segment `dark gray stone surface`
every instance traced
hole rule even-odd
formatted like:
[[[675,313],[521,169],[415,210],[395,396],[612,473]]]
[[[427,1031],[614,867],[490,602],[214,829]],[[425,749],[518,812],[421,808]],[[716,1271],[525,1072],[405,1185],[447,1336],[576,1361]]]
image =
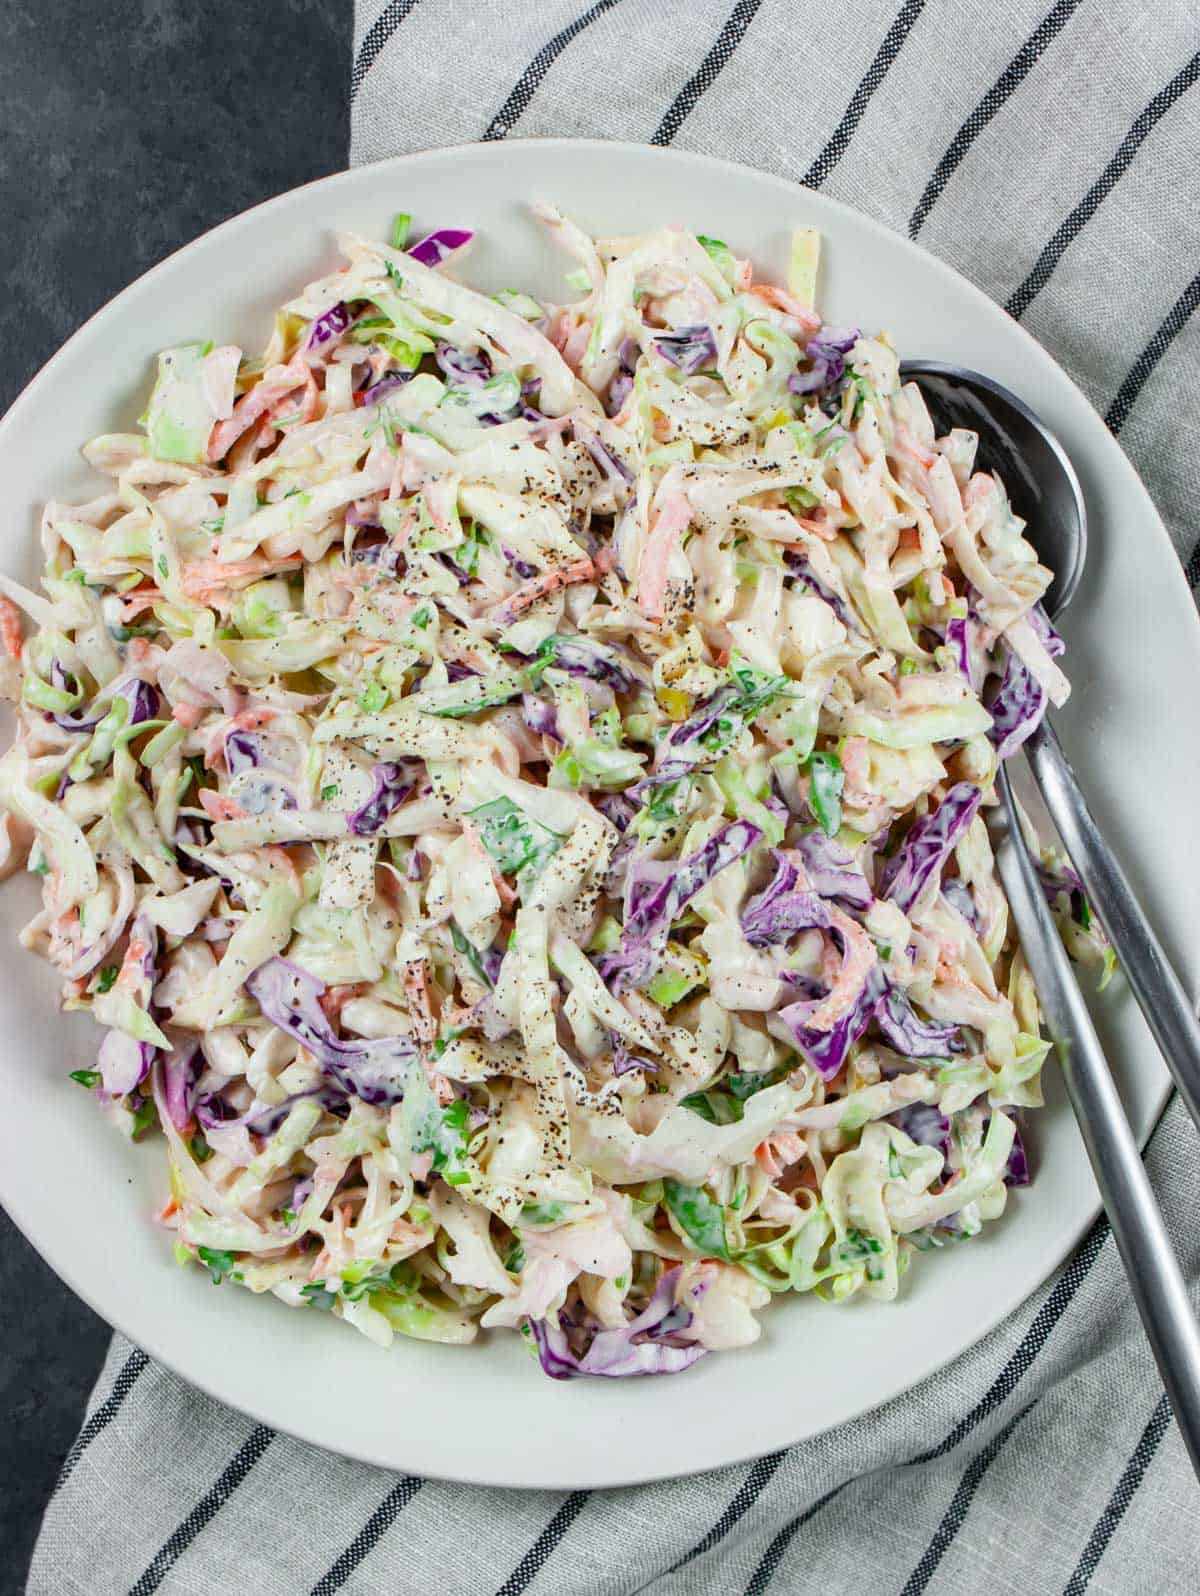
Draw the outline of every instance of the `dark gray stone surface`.
[[[223,0],[0,0],[0,411],[78,325],[146,269],[206,229],[264,198],[345,166],[347,155],[351,0],[274,0],[259,6]],[[0,1213],[0,1535],[0,1596],[20,1593],[41,1514],[103,1358],[109,1330],[63,1286]],[[3,916],[0,897],[0,937],[13,935]],[[97,1596],[108,1590],[98,1569]]]

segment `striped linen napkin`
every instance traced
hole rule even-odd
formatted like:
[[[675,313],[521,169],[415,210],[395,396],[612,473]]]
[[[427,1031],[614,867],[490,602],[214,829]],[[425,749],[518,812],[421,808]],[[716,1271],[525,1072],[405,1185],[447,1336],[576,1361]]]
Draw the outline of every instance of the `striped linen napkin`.
[[[1100,1219],[1069,1264],[1000,1328],[915,1391],[837,1431],[746,1465],[652,1486],[588,1493],[484,1490],[386,1473],[287,1439],[206,1399],[117,1336],[44,1521],[27,1589],[31,1596],[378,1593],[394,1596],[714,1596],[811,1591],[843,1593],[1181,1593],[1197,1589],[1200,1544],[1194,1479],[1137,1320],[1106,1221]],[[351,160],[471,140],[554,134],[627,138],[728,156],[820,188],[920,240],[1023,320],[1090,396],[1143,474],[1167,522],[1193,588],[1200,579],[1186,421],[1200,416],[1200,217],[1194,179],[1200,153],[1199,43],[1191,0],[1007,0],[865,0],[851,8],[794,0],[547,0],[523,8],[487,0],[356,0]],[[1187,1116],[1173,1100],[1149,1145],[1146,1163],[1190,1279],[1200,1279],[1200,1162]]]

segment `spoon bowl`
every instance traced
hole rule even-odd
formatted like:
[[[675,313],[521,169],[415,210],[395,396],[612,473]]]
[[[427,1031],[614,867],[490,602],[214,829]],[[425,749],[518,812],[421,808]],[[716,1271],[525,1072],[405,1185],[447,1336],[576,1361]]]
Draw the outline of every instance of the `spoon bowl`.
[[[1014,510],[1026,523],[1026,533],[1044,564],[1056,573],[1042,603],[1051,619],[1064,612],[1081,579],[1087,550],[1087,514],[1081,487],[1070,460],[1056,436],[1021,399],[990,378],[970,369],[933,361],[909,360],[900,363],[901,378],[918,382],[939,436],[956,427],[978,433],[977,468],[1000,475]]]

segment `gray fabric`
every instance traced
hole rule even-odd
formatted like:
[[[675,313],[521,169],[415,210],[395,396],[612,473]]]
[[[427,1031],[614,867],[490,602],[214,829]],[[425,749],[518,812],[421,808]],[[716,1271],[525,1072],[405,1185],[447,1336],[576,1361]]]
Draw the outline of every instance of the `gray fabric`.
[[[360,1466],[276,1435],[203,1397],[117,1338],[44,1524],[28,1587],[31,1596],[222,1592],[487,1596],[724,1596],[731,1592],[1106,1592],[1118,1596],[1194,1590],[1200,1547],[1194,1481],[1133,1310],[1107,1226],[1101,1221],[1066,1268],[1006,1323],[940,1375],[858,1423],[757,1463],[645,1488],[594,1493],[493,1492],[413,1479]],[[1193,196],[1200,132],[1194,12],[1188,0],[1152,7],[1129,0],[1009,0],[909,0],[899,9],[870,0],[850,8],[770,0],[554,0],[527,7],[455,0],[359,0],[355,25],[353,160],[484,137],[566,134],[642,139],[716,153],[811,183],[914,235],[1024,319],[1106,415],[1151,487],[1194,584],[1199,575],[1185,418],[1198,415],[1200,223]],[[1200,1274],[1198,1159],[1187,1116],[1172,1102],[1150,1145],[1146,1163],[1192,1280]]]

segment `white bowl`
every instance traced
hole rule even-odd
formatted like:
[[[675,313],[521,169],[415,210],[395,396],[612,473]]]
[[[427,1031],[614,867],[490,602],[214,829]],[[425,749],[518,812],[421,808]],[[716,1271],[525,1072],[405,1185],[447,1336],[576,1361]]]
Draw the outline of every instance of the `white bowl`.
[[[411,211],[421,226],[468,225],[481,235],[464,273],[476,284],[561,294],[562,260],[526,212],[534,198],[555,202],[595,233],[630,233],[673,219],[725,241],[779,280],[793,225],[818,226],[825,238],[820,305],[829,322],[889,329],[902,353],[956,361],[989,373],[1027,399],[1057,431],[1078,469],[1089,504],[1090,564],[1066,625],[1074,697],[1056,720],[1098,817],[1186,976],[1200,886],[1193,791],[1200,758],[1200,630],[1178,562],[1144,488],[1097,414],[1048,355],[987,298],[919,248],[828,198],[717,160],[641,146],[579,141],[515,141],[419,154],[338,175],[267,202],[209,233],[137,281],[73,336],[0,422],[0,473],[8,516],[3,568],[29,581],[36,576],[35,510],[47,497],[86,497],[95,484],[76,450],[93,434],[131,426],[159,348],[201,336],[260,348],[276,306],[335,263],[334,230],[385,236],[394,211]],[[198,1387],[272,1426],[355,1458],[422,1474],[519,1487],[601,1487],[659,1478],[728,1464],[809,1437],[896,1396],[963,1351],[1012,1310],[1064,1257],[1097,1212],[1098,1197],[1075,1124],[1052,1077],[1047,1111],[1033,1118],[1034,1182],[972,1243],[916,1259],[896,1303],[828,1306],[810,1297],[773,1301],[754,1349],[711,1357],[674,1379],[548,1381],[512,1334],[462,1349],[404,1341],[386,1353],[320,1314],[293,1311],[173,1265],[169,1234],[150,1223],[166,1192],[161,1142],[131,1147],[115,1135],[66,1072],[93,1063],[98,1034],[86,1019],[57,1015],[55,977],[14,943],[16,928],[36,906],[30,881],[5,886],[7,932],[0,955],[0,1083],[0,1198],[45,1259],[101,1316]],[[1168,1079],[1135,1007],[1118,980],[1095,1011],[1136,1130],[1144,1138],[1164,1103]]]

